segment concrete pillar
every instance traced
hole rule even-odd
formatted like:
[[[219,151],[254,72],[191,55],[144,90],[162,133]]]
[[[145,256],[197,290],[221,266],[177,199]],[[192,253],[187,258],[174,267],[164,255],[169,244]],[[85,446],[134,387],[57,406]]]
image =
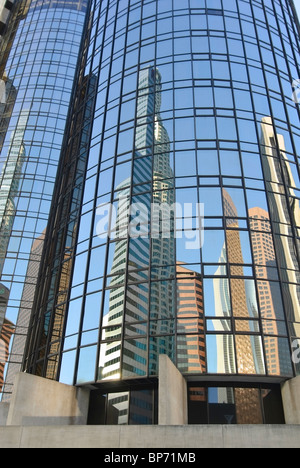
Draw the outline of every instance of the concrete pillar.
[[[9,403],[1,402],[0,405],[0,426],[6,426],[7,419],[9,410]]]
[[[85,425],[87,420],[89,401],[89,391],[66,385],[53,381],[28,374],[22,373],[16,375],[14,388],[10,405],[7,421],[7,426],[19,426],[80,425]]]
[[[159,401],[158,425],[184,425],[188,424],[188,413],[187,390],[187,384],[185,379],[169,358],[165,355],[159,355],[159,393],[158,397]]]
[[[282,386],[282,398],[286,424],[295,425],[300,425],[300,376],[297,377],[286,382]]]

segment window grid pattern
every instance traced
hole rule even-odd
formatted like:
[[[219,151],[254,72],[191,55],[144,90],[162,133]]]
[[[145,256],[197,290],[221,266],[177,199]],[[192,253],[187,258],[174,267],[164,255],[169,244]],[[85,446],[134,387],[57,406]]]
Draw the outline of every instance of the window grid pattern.
[[[3,377],[0,383],[0,396],[9,401],[15,375],[21,368],[27,332],[32,308],[43,245],[51,204],[57,169],[64,133],[85,19],[86,1],[68,3],[63,1],[57,2],[32,0],[31,2],[18,2],[3,40],[1,55],[1,80],[5,87],[5,96],[1,99],[0,168],[0,222],[1,234],[0,261],[1,285],[7,293],[1,304],[0,323],[0,338],[3,323],[13,323],[13,329],[10,342],[9,354],[0,365],[3,370]]]
[[[167,353],[184,374],[205,374],[289,377],[300,372],[291,361],[291,344],[299,335],[299,214],[299,109],[291,99],[291,83],[299,74],[299,37],[289,1],[183,0],[151,1],[142,2],[96,1],[91,20],[90,42],[83,74],[98,79],[97,91],[94,95],[92,126],[82,185],[82,172],[70,182],[76,196],[76,209],[67,221],[74,235],[51,260],[47,278],[54,286],[43,298],[43,305],[36,313],[41,325],[27,356],[29,370],[71,384],[157,375],[158,354]],[[169,203],[203,203],[205,211],[204,245],[192,250],[186,249],[186,241],[174,235],[169,240],[133,239],[121,230],[128,203],[148,203],[164,200]],[[116,225],[107,217],[107,223],[114,232],[114,239],[99,235],[98,207],[109,203],[115,207]],[[190,234],[199,228],[196,212],[189,215]],[[183,217],[176,212],[171,224],[174,234]],[[68,265],[67,287],[60,289],[64,277],[62,264]],[[67,229],[65,219],[56,224],[57,234]],[[46,330],[44,319],[52,315],[52,329]]]

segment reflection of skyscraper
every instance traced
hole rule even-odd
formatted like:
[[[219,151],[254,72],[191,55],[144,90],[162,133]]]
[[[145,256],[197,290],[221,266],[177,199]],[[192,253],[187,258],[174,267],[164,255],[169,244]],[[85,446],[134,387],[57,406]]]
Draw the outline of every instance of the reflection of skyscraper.
[[[18,193],[21,175],[25,157],[25,153],[23,140],[29,112],[28,111],[24,111],[21,116],[18,124],[11,138],[11,141],[7,159],[2,169],[0,177],[0,277],[2,273],[13,224],[15,217],[15,198]],[[4,318],[0,313],[0,333]]]
[[[226,332],[223,336],[218,334],[217,338],[218,359],[218,372],[223,373],[235,373],[235,361],[234,357],[236,352],[238,372],[245,374],[264,374],[264,365],[262,344],[259,338],[255,334],[259,329],[258,321],[252,319],[258,319],[258,311],[255,291],[253,286],[253,282],[244,278],[244,263],[239,227],[237,211],[233,201],[228,192],[223,188],[224,213],[226,220],[226,245],[228,258],[232,271],[232,275],[229,282],[230,286],[230,292],[228,289],[228,284],[225,279],[216,277],[214,281],[215,295],[217,299],[217,305],[221,317],[225,310],[227,316],[229,311],[228,306],[231,296],[232,312],[236,333],[234,346],[231,335],[228,321],[224,320],[217,321],[216,331],[221,331]],[[220,275],[222,268],[221,264],[215,275]],[[225,246],[220,258],[224,257]]]
[[[300,282],[299,263],[299,257],[300,253],[298,236],[300,227],[300,205],[295,193],[296,185],[293,174],[292,167],[287,157],[284,138],[281,134],[275,133],[271,117],[266,117],[262,119],[261,127],[262,133],[261,139],[262,159],[263,170],[266,182],[267,192],[267,196],[270,207],[270,219],[274,233],[274,239],[276,255],[283,280],[285,284],[284,299],[288,317],[291,322],[300,322],[300,288],[296,285]],[[296,232],[295,238],[292,237],[293,232],[291,230],[292,225]]]
[[[178,330],[177,349],[177,363],[178,367],[182,373],[206,373],[206,353],[204,335],[204,321],[203,298],[203,290],[201,276],[195,272],[188,269],[181,263],[177,263],[176,271],[177,285],[177,308]]]
[[[161,99],[161,77],[158,70],[150,67],[139,73],[137,112],[137,124],[135,140],[135,153],[133,163],[132,183],[144,193],[130,197],[131,178],[125,181],[117,187],[119,194],[116,228],[116,237],[123,233],[123,239],[116,240],[113,262],[109,273],[112,277],[110,282],[108,318],[103,319],[106,326],[102,339],[115,341],[103,345],[100,358],[103,378],[119,378],[122,370],[124,376],[147,374],[148,356],[147,342],[145,338],[136,338],[139,334],[145,336],[149,318],[149,302],[151,302],[150,319],[150,333],[154,336],[167,333],[174,326],[170,321],[174,314],[174,281],[165,282],[159,281],[152,284],[150,295],[147,282],[150,262],[152,266],[151,272],[161,279],[160,271],[164,267],[168,269],[168,275],[175,271],[174,264],[174,231],[165,238],[159,234],[156,238],[150,239],[151,213],[152,190],[154,203],[160,206],[164,203],[171,205],[175,199],[172,168],[170,166],[170,147],[168,134],[162,123],[160,115]],[[152,343],[150,355],[150,365],[154,374],[157,370],[158,354],[164,352],[169,355],[173,352],[173,337]],[[128,258],[128,285],[125,306],[125,332],[127,337],[121,358],[121,347],[115,343],[121,337],[121,328],[124,318],[124,275]],[[139,213],[139,221],[144,234],[128,232],[128,224],[136,215],[135,208],[131,212],[131,206],[136,207]],[[158,234],[162,228],[161,212],[157,226]],[[130,234],[130,239],[124,238],[124,225],[125,235]],[[149,192],[142,188],[149,184]],[[107,356],[103,359],[103,351]]]
[[[151,237],[151,279],[155,280],[151,283],[150,300],[150,326],[151,344],[149,364],[150,373],[156,375],[158,371],[158,354],[167,354],[171,359],[175,359],[174,336],[175,300],[175,248],[174,225],[174,213],[171,208],[169,212],[169,222],[165,227],[163,209],[157,219],[151,218],[151,230],[154,226],[155,233],[159,232],[158,236],[152,233]],[[158,70],[155,70],[156,88],[154,127],[154,148],[152,190],[152,201],[155,207],[166,207],[170,209],[175,201],[174,175],[170,165],[170,141],[168,133],[161,119],[160,110],[162,102],[161,87],[161,76]]]
[[[0,151],[1,151],[9,123],[17,95],[17,90],[13,85],[13,81],[8,78],[4,72],[3,78],[0,81]]]
[[[25,159],[25,152],[23,139],[28,117],[29,111],[23,112],[15,131],[12,136],[9,150],[9,154],[1,172],[0,179],[0,195],[0,223],[1,229],[0,272],[2,272],[4,260],[14,218],[15,212],[15,204],[14,200],[18,193],[19,185],[22,171],[22,167]]]
[[[276,294],[272,289],[272,282],[263,281],[258,284],[258,295],[260,306],[261,315],[263,319],[263,333],[270,336],[265,338],[265,349],[267,364],[270,371],[276,375],[280,375],[281,368],[280,363],[280,356],[281,350],[276,342],[271,346],[268,342],[272,342],[272,337],[280,334],[278,318],[278,314],[276,308],[280,305],[280,301],[276,302]],[[249,210],[250,222],[254,262],[256,266],[257,276],[263,278],[268,278],[268,268],[275,266],[276,260],[273,240],[270,231],[269,217],[268,212],[260,208],[256,207]]]
[[[45,234],[44,232],[43,235],[34,242],[32,246],[26,277],[25,286],[23,292],[19,313],[10,353],[10,359],[5,380],[5,384],[3,400],[9,399],[15,376],[21,369],[25,347],[27,336],[27,331],[29,326],[32,307],[40,264]]]
[[[270,232],[269,215],[265,210],[256,207],[250,209],[249,212],[253,252],[254,262],[256,266],[256,273],[259,278],[268,279],[268,268],[276,265],[276,260],[273,240]],[[272,295],[270,282],[267,289],[262,286],[259,288],[260,310],[263,318],[271,320],[276,320],[277,316],[275,309],[274,299]],[[276,322],[269,322],[270,330],[276,331],[271,327],[276,327]],[[265,299],[261,299],[264,295]]]

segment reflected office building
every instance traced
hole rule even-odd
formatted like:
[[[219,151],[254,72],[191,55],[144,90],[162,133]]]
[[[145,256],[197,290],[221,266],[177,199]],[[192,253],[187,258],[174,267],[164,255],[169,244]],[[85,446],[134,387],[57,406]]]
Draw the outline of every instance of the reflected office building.
[[[139,72],[137,111],[137,124],[132,178],[130,177],[117,186],[118,200],[115,233],[115,242],[110,245],[114,250],[112,264],[109,274],[109,288],[105,291],[108,313],[104,309],[102,347],[100,354],[100,379],[127,377],[147,375],[148,350],[146,337],[149,329],[152,335],[151,373],[157,373],[158,353],[170,354],[174,353],[173,323],[172,319],[174,312],[175,282],[154,281],[149,289],[149,274],[159,277],[160,269],[165,269],[168,276],[174,276],[175,270],[174,265],[175,243],[173,226],[168,238],[162,239],[162,217],[158,218],[156,239],[150,238],[149,231],[152,225],[151,212],[152,192],[154,202],[160,206],[164,204],[173,206],[175,196],[173,172],[170,165],[170,144],[168,134],[162,123],[160,114],[161,100],[161,76],[157,69],[150,67]],[[121,336],[123,322],[125,326],[126,339],[123,345],[123,363],[121,357],[121,342],[116,342],[116,337]],[[139,213],[136,233],[132,224]],[[126,293],[124,289],[125,274],[127,274],[128,287]],[[158,339],[163,330],[170,338]],[[132,183],[134,187],[134,195],[130,195]],[[132,232],[127,231],[131,224]],[[124,310],[124,301],[121,297],[126,297]],[[148,265],[152,266],[151,273]],[[137,335],[143,336],[138,339]]]
[[[187,383],[188,424],[258,424],[283,422],[281,383],[298,377],[300,370],[293,353],[295,340],[300,340],[300,244],[299,164],[300,146],[299,105],[292,100],[292,82],[300,73],[299,25],[291,1],[265,2],[206,0],[90,1],[73,94],[53,197],[22,370],[28,373],[90,390],[89,424],[155,424],[158,420],[162,377],[159,363],[167,356]],[[170,384],[163,396],[171,398],[173,388]]]

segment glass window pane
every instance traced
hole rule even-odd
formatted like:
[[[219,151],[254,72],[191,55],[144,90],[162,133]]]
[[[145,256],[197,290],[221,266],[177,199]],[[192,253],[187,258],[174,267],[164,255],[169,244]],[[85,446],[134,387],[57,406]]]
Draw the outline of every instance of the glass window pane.
[[[225,118],[219,117],[217,118],[218,138],[221,139],[225,140],[236,141],[237,139],[237,133],[235,120],[232,118]]]
[[[209,424],[236,424],[236,416],[235,405],[232,388],[209,388],[208,391],[209,417]]]
[[[240,162],[239,153],[234,151],[220,151],[221,172],[223,176],[231,176],[229,177],[237,176],[241,177],[242,173],[241,172],[241,167]]]
[[[233,335],[225,334],[221,334],[219,335],[207,335],[206,339],[207,361],[208,373],[215,374],[236,374],[235,353],[234,346]]]
[[[282,396],[280,387],[269,390],[271,389],[262,389],[261,394],[262,392],[262,402],[265,419],[264,424],[285,424],[285,420],[283,407],[282,402]]]
[[[69,305],[68,312],[67,326],[66,329],[65,336],[69,336],[78,333],[79,326],[81,314],[82,302],[82,298],[78,298],[78,299],[71,301]]]
[[[120,378],[120,367],[121,345],[121,341],[116,341],[114,342],[102,343],[100,349],[100,356],[98,376],[98,380],[112,380]]]
[[[232,301],[233,311],[233,315],[236,317],[254,318],[258,318],[258,308],[256,296],[255,284],[253,280],[237,279],[231,279],[230,281]]]
[[[204,175],[202,176],[211,175],[219,175],[219,165],[218,154],[216,150],[200,150],[197,152],[198,158],[198,169],[199,175]]]
[[[229,262],[235,264],[252,264],[252,256],[250,246],[250,242],[249,233],[246,231],[240,231],[233,229],[226,229],[226,236],[227,244],[228,258]],[[234,224],[230,224],[230,227],[238,227],[235,222]],[[243,270],[241,269],[240,275],[243,276]],[[237,275],[237,268],[235,273]],[[229,220],[230,223],[232,220]]]
[[[260,309],[262,317],[268,319],[272,319],[283,320],[285,315],[284,314],[281,291],[279,283],[274,282],[262,281],[258,281],[258,296],[260,305]]]
[[[188,373],[199,374],[206,372],[206,361],[205,344],[204,335],[181,335],[177,337],[177,366],[181,373]],[[185,324],[185,328],[187,331],[188,326]],[[183,321],[180,321],[181,326]]]
[[[158,358],[160,354],[165,354],[175,363],[175,336],[165,336],[163,337],[150,337],[149,350],[149,375],[158,375]]]
[[[261,407],[261,403],[260,390],[253,388],[236,388],[234,391],[236,410],[237,424],[263,424],[263,419]]]
[[[232,330],[231,321],[229,320],[208,320],[207,319],[206,324],[207,331],[224,331],[231,332]]]
[[[259,322],[254,320],[237,320],[236,318],[235,323],[235,328],[237,332],[256,332],[258,333],[260,331]]]
[[[84,312],[83,330],[87,330],[99,327],[100,317],[101,305],[102,293],[97,293],[95,294],[91,294],[86,296],[86,298]]]
[[[211,316],[222,317],[226,317],[231,316],[231,302],[230,297],[229,280],[225,278],[205,279],[204,280],[204,294],[205,314],[207,317]]]
[[[244,193],[242,189],[232,188],[224,188],[223,191],[224,213],[226,217],[246,217],[246,209],[245,198]]]
[[[205,217],[213,217],[222,216],[223,214],[222,200],[221,189],[217,187],[215,188],[206,187],[204,188],[200,188],[199,191],[200,199],[200,203],[204,204]]]
[[[91,281],[97,278],[104,276],[105,263],[106,245],[104,245],[100,247],[92,250],[91,252],[89,268],[89,272],[88,281]]]
[[[211,117],[198,117],[196,123],[196,135],[197,139],[202,140],[216,140],[216,128],[215,119]]]
[[[212,90],[211,88],[201,87],[202,88],[198,87],[194,89],[195,97],[195,106],[199,108],[209,108],[213,107],[214,103],[213,102],[213,95]]]
[[[128,425],[129,405],[129,392],[123,392],[121,393],[109,393],[107,397],[107,406],[106,425]]]
[[[261,337],[257,336],[237,335],[235,338],[237,358],[238,364],[238,373],[245,374],[265,374],[265,370],[263,353]]]
[[[154,424],[155,420],[155,408],[153,390],[138,390],[136,391],[132,391],[130,395],[130,415],[129,424],[134,425],[149,425]]]
[[[74,376],[75,368],[76,350],[71,351],[66,353],[63,353],[61,366],[60,371],[60,376],[59,381],[62,383],[69,385],[73,385]]]
[[[266,355],[268,374],[273,375],[282,375],[291,376],[292,374],[291,352],[289,346],[288,339],[282,338],[278,338],[274,336],[264,336],[264,342]]]
[[[148,352],[147,339],[133,339],[131,340],[125,340],[123,344],[123,352],[122,375],[124,377],[132,377],[139,376],[141,377],[147,375]]]
[[[82,384],[88,382],[94,382],[95,378],[96,362],[97,350],[97,346],[93,346],[91,347],[87,347],[80,350],[78,369],[77,376],[77,384]]]
[[[207,388],[199,387],[192,385],[189,387],[189,391],[188,396],[189,396],[189,400],[188,411],[189,409],[188,420],[189,424],[208,424],[208,416],[207,393]]]

